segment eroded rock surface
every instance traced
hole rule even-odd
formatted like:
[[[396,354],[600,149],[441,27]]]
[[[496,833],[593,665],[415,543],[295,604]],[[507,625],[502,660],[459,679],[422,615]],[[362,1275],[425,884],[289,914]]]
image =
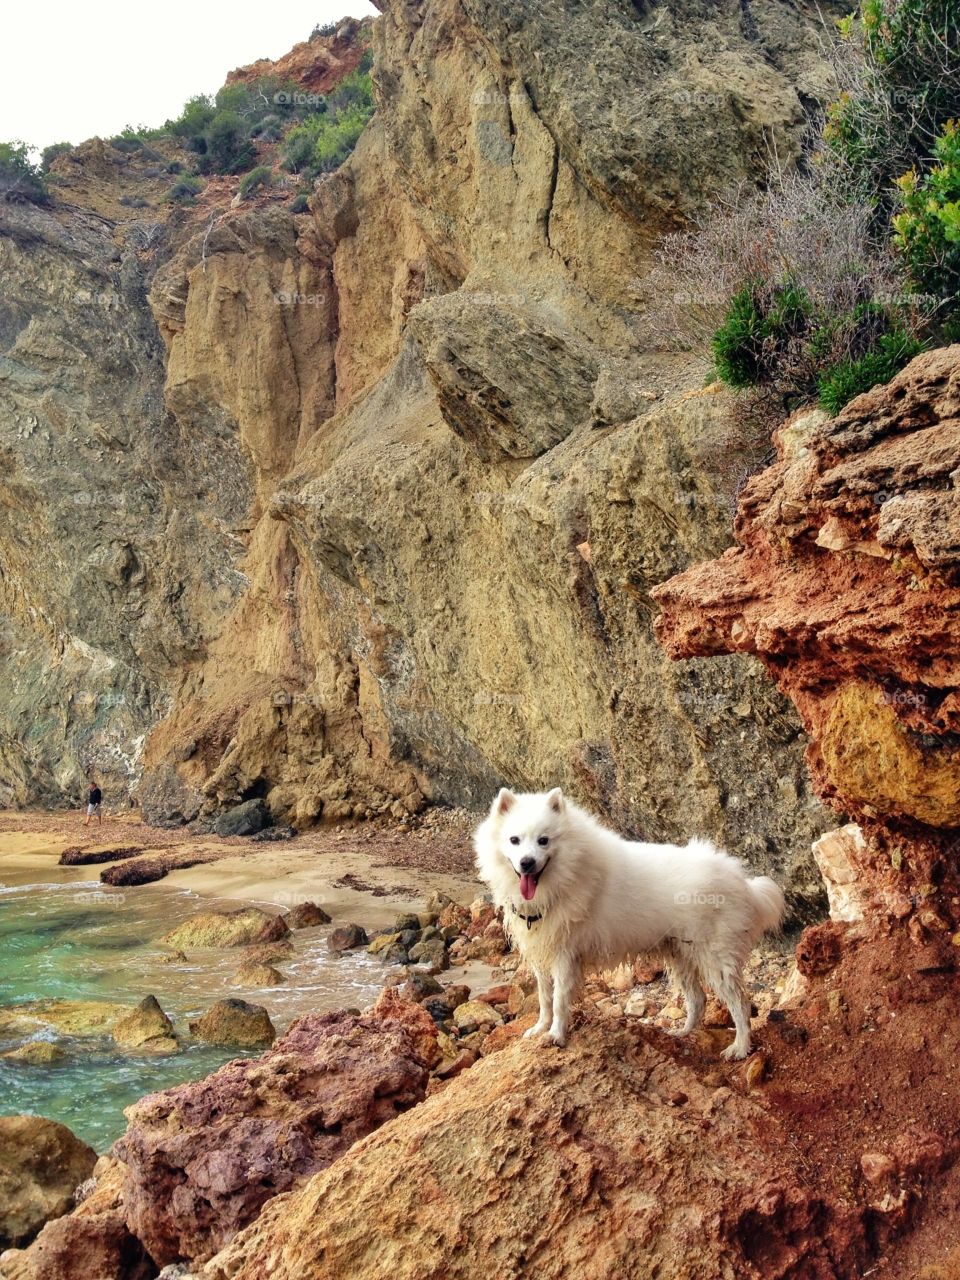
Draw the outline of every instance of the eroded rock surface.
[[[124,1164],[123,1194],[127,1225],[158,1264],[207,1258],[253,1219],[267,1200],[291,1188],[336,1159],[358,1139],[424,1098],[430,1069],[439,1059],[436,1028],[427,1013],[387,992],[376,1011],[360,1017],[349,1014],[310,1015],[301,1019],[260,1058],[233,1061],[206,1079],[146,1097],[126,1111],[130,1127],[114,1148]]]

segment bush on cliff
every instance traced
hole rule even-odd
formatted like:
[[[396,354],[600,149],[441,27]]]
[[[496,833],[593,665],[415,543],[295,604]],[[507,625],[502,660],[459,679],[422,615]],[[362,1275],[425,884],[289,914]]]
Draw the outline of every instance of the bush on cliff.
[[[342,80],[328,100],[326,114],[309,117],[287,134],[281,154],[281,164],[287,171],[304,174],[308,178],[335,170],[350,155],[374,110],[373,90],[369,71],[358,69]]]
[[[672,328],[674,342],[688,349],[711,345],[718,375],[733,388],[771,392],[783,411],[815,398],[832,413],[853,396],[896,373],[921,347],[955,339],[960,267],[960,139],[950,116],[960,113],[960,7],[952,0],[862,0],[858,15],[841,23],[837,69],[842,92],[829,108],[801,173],[774,175],[766,192],[731,199],[712,211],[695,231],[668,238],[652,281],[659,290],[659,337]]]
[[[0,143],[0,200],[17,203],[30,203],[41,205],[49,203],[49,197],[40,168],[31,160],[28,147],[20,141]]]
[[[926,291],[940,302],[940,317],[947,335],[952,341],[960,337],[960,124],[951,120],[935,141],[932,166],[921,176],[913,167],[898,180],[899,208],[892,220],[894,243],[907,265],[911,278],[918,289]]]

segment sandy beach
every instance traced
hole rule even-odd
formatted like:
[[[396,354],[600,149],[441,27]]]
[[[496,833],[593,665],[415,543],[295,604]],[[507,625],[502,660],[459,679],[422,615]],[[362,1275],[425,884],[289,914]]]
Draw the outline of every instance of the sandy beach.
[[[471,816],[456,811],[431,813],[429,822],[408,830],[372,826],[312,830],[287,841],[260,843],[239,837],[197,836],[145,826],[136,814],[106,815],[102,827],[83,827],[82,814],[0,811],[0,882],[9,887],[52,879],[62,883],[96,880],[106,865],[59,866],[59,858],[67,847],[91,852],[129,846],[174,863],[184,856],[209,859],[169,870],[157,884],[210,897],[254,903],[286,910],[307,900],[321,903],[337,921],[353,918],[374,929],[391,921],[401,909],[422,903],[435,889],[467,904],[481,889],[472,869]],[[144,883],[127,891],[147,894],[156,886]]]

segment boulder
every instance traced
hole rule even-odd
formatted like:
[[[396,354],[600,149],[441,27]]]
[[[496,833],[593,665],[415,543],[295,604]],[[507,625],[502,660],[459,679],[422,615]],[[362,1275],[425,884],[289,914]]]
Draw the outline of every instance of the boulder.
[[[354,1147],[292,1195],[274,1200],[205,1267],[203,1280],[300,1280],[308,1276],[349,1276],[353,1280],[408,1280],[527,1276],[685,1280],[768,1275],[861,1276],[864,1230],[845,1205],[810,1178],[799,1156],[784,1142],[780,1121],[751,1097],[706,1083],[644,1027],[619,1027],[590,1014],[562,1053],[516,1037],[466,1070],[469,1057],[460,1057],[456,1076],[414,1110]]]
[[[424,1098],[430,1071],[439,1059],[436,1028],[420,1007],[387,993],[370,1012],[360,1015],[337,1013],[304,1016],[260,1058],[235,1060],[203,1080],[145,1097],[128,1109],[129,1127],[115,1149],[124,1163],[124,1197],[129,1225],[160,1267],[182,1259],[205,1259],[257,1216],[266,1201],[300,1183],[341,1156],[358,1140]]]
[[[31,1065],[43,1066],[66,1060],[67,1055],[64,1049],[55,1043],[45,1040],[31,1040],[13,1049],[5,1051],[1,1056],[6,1059],[27,1063]]]
[[[418,942],[409,949],[409,959],[414,962],[436,967],[441,970],[449,969],[450,961],[446,946],[442,938],[435,938],[430,940]]]
[[[214,830],[220,836],[230,837],[255,835],[271,825],[272,819],[269,810],[262,799],[253,799],[228,810],[218,815],[213,824]]]
[[[233,981],[237,986],[258,988],[279,986],[286,982],[285,975],[271,964],[246,959],[240,966],[235,973]]]
[[[283,917],[269,913],[257,907],[249,906],[234,911],[224,912],[213,911],[201,912],[161,937],[160,941],[171,948],[189,950],[201,947],[233,947],[256,943],[274,942],[284,937],[289,931]]]
[[[265,1008],[234,998],[229,998],[217,1002],[200,1018],[189,1022],[190,1033],[197,1039],[209,1044],[253,1048],[269,1046],[276,1038],[276,1031]]]
[[[126,1227],[122,1191],[123,1166],[114,1157],[104,1156],[97,1161],[92,1178],[78,1188],[78,1206],[70,1213],[47,1223],[27,1250],[7,1252],[0,1257],[0,1273],[6,1280],[149,1280],[156,1275],[156,1268],[139,1242]]]
[[[285,920],[290,929],[294,930],[312,927],[330,923],[332,918],[324,909],[314,902],[304,902],[296,905],[287,913]]]
[[[75,1189],[91,1174],[97,1159],[96,1153],[63,1125],[51,1120],[33,1116],[1,1116],[0,1121],[0,1247],[20,1246],[29,1242],[46,1222],[67,1212],[73,1207]]]
[[[479,1029],[488,1029],[503,1024],[503,1016],[488,1003],[476,999],[466,1001],[455,1008],[453,1017],[455,1025],[462,1035],[467,1035]]]
[[[340,952],[368,945],[369,941],[366,933],[362,927],[356,924],[348,924],[332,931],[328,938],[328,946],[331,951]]]
[[[63,1035],[83,1038],[109,1036],[116,1022],[130,1013],[130,1006],[106,1001],[61,999],[43,999],[0,1008],[0,1035],[29,1034],[36,1031],[51,1028]]]
[[[128,1014],[117,1020],[113,1027],[112,1034],[114,1040],[120,1047],[161,1054],[178,1052],[180,1048],[172,1023],[153,995],[148,995]]]

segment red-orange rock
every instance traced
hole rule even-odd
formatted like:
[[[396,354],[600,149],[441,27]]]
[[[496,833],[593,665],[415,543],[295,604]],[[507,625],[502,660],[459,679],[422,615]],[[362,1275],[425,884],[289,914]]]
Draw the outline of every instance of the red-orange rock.
[[[127,1110],[130,1126],[115,1148],[125,1165],[123,1192],[128,1225],[158,1264],[206,1258],[255,1218],[267,1199],[291,1188],[342,1155],[356,1140],[424,1098],[430,1069],[439,1058],[435,1027],[425,1011],[389,990],[384,992],[376,1008],[366,1015],[332,1014],[302,1017],[263,1057],[233,1061],[203,1080],[148,1096]]]

